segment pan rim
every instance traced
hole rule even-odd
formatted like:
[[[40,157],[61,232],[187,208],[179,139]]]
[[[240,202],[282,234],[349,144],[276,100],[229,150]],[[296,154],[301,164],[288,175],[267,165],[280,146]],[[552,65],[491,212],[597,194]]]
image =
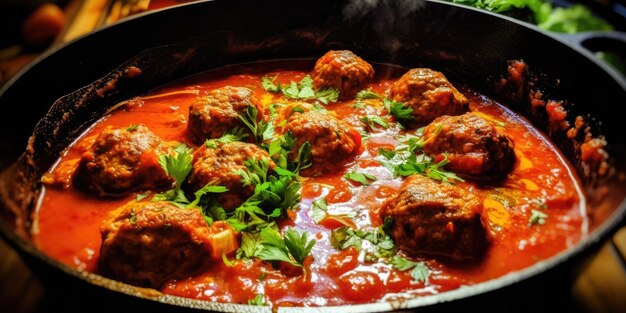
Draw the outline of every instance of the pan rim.
[[[598,244],[609,235],[626,216],[626,199],[624,199],[603,223],[573,246],[549,258],[518,271],[512,272],[494,279],[473,285],[433,295],[414,298],[399,302],[382,302],[354,305],[327,307],[278,307],[278,312],[336,312],[338,307],[344,312],[376,312],[415,308],[463,299],[493,291],[522,281],[554,268],[570,259],[579,256]],[[0,237],[21,253],[25,253],[44,262],[55,269],[93,285],[130,296],[177,306],[224,312],[234,312],[238,311],[269,312],[269,308],[238,304],[214,302],[168,295],[119,282],[96,274],[74,269],[46,255],[29,242],[15,234],[5,222],[0,219]],[[530,24],[494,13],[457,4],[436,0],[425,0],[426,2],[473,11],[507,21],[529,29],[560,43],[581,54],[603,70],[626,91],[626,79],[607,65],[598,60],[588,51],[565,40],[557,35],[550,33]],[[215,0],[204,0],[175,7],[162,9],[137,15],[115,24],[105,27],[47,51],[17,74],[0,89],[0,98],[17,81],[34,67],[50,56],[87,36],[129,23],[146,16],[182,7],[193,6],[208,2],[219,2]]]

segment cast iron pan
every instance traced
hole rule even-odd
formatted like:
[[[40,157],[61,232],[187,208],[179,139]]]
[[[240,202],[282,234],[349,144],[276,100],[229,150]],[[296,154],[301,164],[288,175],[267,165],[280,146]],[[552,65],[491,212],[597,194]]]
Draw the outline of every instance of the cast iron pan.
[[[614,170],[619,173],[625,164],[623,122],[616,109],[626,98],[626,83],[620,75],[594,58],[589,52],[526,24],[485,12],[438,1],[267,1],[217,0],[190,4],[138,16],[96,32],[46,54],[6,85],[0,92],[0,140],[7,148],[2,151],[3,160],[14,162],[2,172],[0,180],[0,232],[21,254],[57,298],[45,304],[62,312],[70,308],[93,311],[132,310],[173,311],[192,308],[220,311],[266,312],[270,308],[183,299],[113,281],[95,274],[77,271],[42,254],[29,241],[29,231],[41,186],[39,179],[58,157],[66,146],[116,103],[178,78],[225,65],[269,59],[316,58],[331,49],[350,49],[368,61],[397,64],[408,67],[426,66],[444,72],[451,80],[465,84],[500,101],[531,120],[539,128],[545,130],[577,170],[589,200],[590,234],[569,250],[521,271],[487,282],[436,295],[400,302],[388,302],[331,308],[280,308],[279,311],[370,312],[417,308],[421,310],[443,311],[473,308],[483,311],[501,311],[505,303],[507,311],[541,311],[542,302],[558,296],[562,289],[551,288],[551,281],[568,282],[570,265],[592,249],[620,223],[626,211],[624,182],[618,179],[620,175],[604,175],[580,160],[580,138],[569,139],[563,132],[546,128],[546,113],[529,111],[528,91],[541,90],[547,99],[566,100],[570,118],[580,115],[585,117],[593,135],[605,134]],[[502,85],[509,61],[523,59],[528,65],[525,83],[516,86]],[[127,75],[129,67],[140,68],[142,75]]]

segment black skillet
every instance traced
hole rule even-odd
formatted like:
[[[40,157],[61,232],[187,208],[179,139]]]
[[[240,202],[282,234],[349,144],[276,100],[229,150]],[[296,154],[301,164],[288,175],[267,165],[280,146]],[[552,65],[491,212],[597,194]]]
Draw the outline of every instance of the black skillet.
[[[626,97],[626,81],[609,67],[599,62],[587,51],[526,24],[474,9],[437,1],[331,1],[266,1],[218,0],[190,4],[138,16],[106,28],[47,53],[0,90],[2,160],[14,163],[3,171],[0,181],[0,233],[19,252],[46,285],[49,295],[43,306],[54,311],[173,311],[195,308],[208,310],[262,312],[269,308],[217,303],[179,298],[109,280],[98,275],[77,271],[44,255],[33,246],[28,235],[41,186],[38,180],[68,144],[116,103],[178,78],[225,65],[266,59],[315,58],[332,49],[350,49],[368,61],[390,63],[410,67],[424,66],[442,71],[452,80],[469,86],[499,100],[532,121],[538,128],[546,130],[546,111],[530,113],[527,94],[532,89],[542,91],[547,98],[568,101],[571,118],[579,114],[594,117],[589,127],[596,136],[601,131],[606,137],[613,164],[619,171],[625,164],[623,118],[618,112]],[[547,132],[577,170],[589,200],[588,208],[591,218],[589,235],[567,251],[522,270],[491,281],[432,296],[401,302],[390,302],[322,309],[326,312],[369,312],[416,308],[422,311],[541,311],[548,308],[544,303],[559,302],[566,290],[560,287],[569,285],[571,265],[591,251],[622,221],[626,211],[625,184],[614,175],[608,178],[582,163],[579,156],[580,137],[572,141],[558,131]],[[514,90],[499,84],[506,75],[508,61],[523,59],[529,66],[525,84]],[[139,76],[126,75],[131,65],[142,70]],[[572,303],[560,303],[562,310],[574,310]],[[296,308],[280,308],[280,311],[300,311]],[[600,199],[598,190],[606,190],[605,196]]]

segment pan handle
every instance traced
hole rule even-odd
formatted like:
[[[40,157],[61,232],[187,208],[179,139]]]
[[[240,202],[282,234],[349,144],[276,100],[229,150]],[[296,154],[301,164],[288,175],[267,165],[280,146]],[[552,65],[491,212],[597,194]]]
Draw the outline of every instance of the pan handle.
[[[584,32],[572,34],[568,34],[558,33],[556,35],[561,38],[575,45],[589,49],[593,51],[594,42],[601,42],[607,44],[613,44],[617,46],[623,46],[622,48],[626,47],[626,32],[614,31],[594,31],[590,32]]]
[[[626,61],[626,32],[614,31],[607,32],[603,31],[595,31],[593,32],[585,32],[573,34],[555,34],[559,37],[564,40],[581,48],[587,49],[592,52],[609,51],[618,54],[622,59]]]

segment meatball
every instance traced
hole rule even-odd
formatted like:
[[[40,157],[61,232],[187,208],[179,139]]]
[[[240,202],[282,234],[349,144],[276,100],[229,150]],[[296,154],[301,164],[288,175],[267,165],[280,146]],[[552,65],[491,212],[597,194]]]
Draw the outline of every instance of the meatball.
[[[361,141],[360,134],[345,123],[326,113],[315,111],[302,113],[294,113],[291,115],[283,129],[284,133],[290,132],[297,139],[296,144],[291,153],[292,158],[297,157],[298,150],[307,141],[311,144],[312,150],[312,165],[299,173],[303,176],[315,176],[334,171],[339,166],[354,156],[360,148]]]
[[[414,120],[409,123],[415,126],[422,126],[432,121],[436,118],[443,115],[457,115],[462,114],[468,110],[469,104],[467,98],[456,89],[446,78],[442,73],[426,68],[416,68],[410,70],[390,86],[389,95],[391,99],[403,103],[413,109],[412,115]]]
[[[239,119],[239,115],[245,114],[248,107],[253,106],[258,110],[257,121],[266,120],[268,118],[265,110],[261,103],[253,94],[252,90],[242,87],[235,87],[227,86],[210,91],[208,95],[199,99],[190,106],[188,128],[192,137],[195,142],[200,143],[207,139],[220,138],[227,131],[233,128],[238,127],[246,128],[245,124]]]
[[[213,260],[221,258],[221,252],[228,253],[237,249],[237,239],[233,230],[223,222],[216,222],[209,227],[199,211],[194,209],[180,209],[168,201],[148,202],[138,202],[132,201],[113,212],[118,213],[104,222],[101,228],[102,243],[99,260],[99,271],[105,276],[131,284],[145,287],[158,288],[168,280],[189,277],[208,264]]]
[[[233,209],[241,204],[254,193],[254,186],[244,186],[241,180],[241,176],[234,171],[239,170],[247,170],[243,162],[249,159],[267,159],[270,163],[270,169],[274,169],[275,165],[271,160],[267,152],[252,144],[240,142],[223,143],[217,142],[212,148],[204,145],[194,153],[192,171],[188,180],[189,184],[194,191],[200,189],[209,183],[227,187],[229,191],[217,195],[217,200],[224,209],[228,210]]]
[[[425,128],[423,135],[424,146],[423,151],[428,154],[434,155],[437,162],[447,157],[449,161],[446,168],[462,176],[485,182],[494,182],[506,177],[514,165],[516,158],[513,147],[513,142],[504,134],[499,131],[489,122],[471,113],[467,113],[459,116],[443,116],[438,118]]]
[[[485,250],[488,241],[486,231],[481,218],[482,206],[475,196],[458,186],[447,183],[438,182],[418,174],[414,174],[406,179],[397,194],[389,197],[383,205],[381,212],[383,217],[390,217],[393,221],[390,231],[390,235],[402,250],[412,255],[426,255],[440,257],[446,260],[470,260],[480,258]]]
[[[171,153],[171,149],[166,145],[144,125],[132,125],[127,128],[114,129],[109,126],[98,135],[90,149],[82,155],[74,182],[77,187],[100,196],[121,196],[133,191],[166,188],[171,186],[173,181],[159,164],[158,155]]]
[[[314,82],[314,86],[318,89],[325,87],[334,87],[339,89],[341,98],[351,98],[359,91],[363,89],[374,78],[374,70],[371,65],[350,51],[346,50],[340,50],[338,51],[330,51],[317,60],[311,75]]]

